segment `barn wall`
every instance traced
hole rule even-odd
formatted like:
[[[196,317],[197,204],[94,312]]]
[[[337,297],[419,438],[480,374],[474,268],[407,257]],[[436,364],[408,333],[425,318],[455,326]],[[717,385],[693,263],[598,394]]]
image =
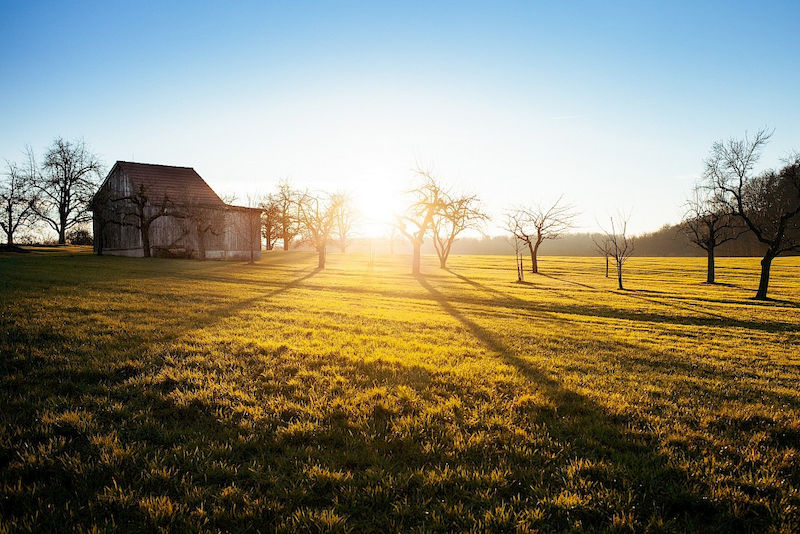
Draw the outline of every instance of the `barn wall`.
[[[93,208],[93,234],[101,239],[95,239],[95,254],[102,245],[102,254],[129,256],[144,256],[143,252],[140,231],[136,226],[138,222],[137,217],[130,215],[134,207],[131,201],[110,200],[132,195],[134,186],[118,166],[112,170],[96,196]],[[207,259],[232,259],[249,260],[251,245],[254,250],[253,255],[255,259],[260,258],[260,212],[239,207],[230,207],[208,216],[219,221],[220,229],[216,232],[206,232],[204,239]],[[150,243],[152,256],[188,257],[199,258],[201,247],[200,238],[192,221],[187,218],[171,216],[161,216],[150,225]],[[147,206],[149,215],[156,213],[157,207]],[[112,221],[101,228],[101,219]]]
[[[129,195],[131,191],[131,185],[129,181],[119,168],[115,168],[106,180],[98,194],[102,203],[101,209],[106,219],[119,223],[130,222],[125,220],[124,214],[130,209],[130,203],[123,201],[112,202],[110,199],[123,197]],[[101,238],[103,249],[103,254],[133,256],[143,256],[142,248],[139,230],[133,226],[110,223],[105,225]],[[100,234],[99,212],[96,208],[93,213],[93,226],[95,237]],[[101,244],[95,239],[95,253]]]

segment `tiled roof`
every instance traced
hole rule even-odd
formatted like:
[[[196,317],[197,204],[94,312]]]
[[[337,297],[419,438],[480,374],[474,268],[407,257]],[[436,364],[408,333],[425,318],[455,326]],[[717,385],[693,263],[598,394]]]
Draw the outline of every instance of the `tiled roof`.
[[[143,186],[149,198],[155,201],[163,200],[164,196],[176,204],[225,205],[219,197],[198,174],[193,168],[119,161],[116,164],[128,178],[135,189]]]

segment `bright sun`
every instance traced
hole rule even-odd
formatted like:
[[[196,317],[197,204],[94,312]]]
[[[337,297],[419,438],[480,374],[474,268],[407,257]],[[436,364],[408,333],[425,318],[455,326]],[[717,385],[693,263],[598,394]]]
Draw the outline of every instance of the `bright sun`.
[[[362,234],[369,237],[387,236],[396,215],[402,212],[404,197],[404,189],[395,184],[376,182],[364,186],[364,187],[353,195],[355,204],[359,212],[361,222],[359,226]]]

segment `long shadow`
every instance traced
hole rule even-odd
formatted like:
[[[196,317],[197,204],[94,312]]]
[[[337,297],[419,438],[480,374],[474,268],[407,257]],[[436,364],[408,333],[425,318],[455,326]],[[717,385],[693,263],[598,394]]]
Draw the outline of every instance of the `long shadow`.
[[[536,273],[534,276],[538,275],[547,278],[561,282],[593,290],[599,290],[594,287],[587,284],[582,283],[564,279],[543,273]]]
[[[31,531],[89,530],[94,524],[111,531],[245,531],[249,530],[326,531],[336,528],[330,510],[346,515],[354,531],[430,530],[431,516],[446,517],[449,524],[438,529],[453,531],[473,530],[467,514],[480,517],[517,500],[517,509],[539,507],[542,479],[567,492],[560,465],[581,457],[611,462],[611,473],[591,475],[591,482],[628,492],[642,529],[656,512],[678,530],[732,530],[740,527],[721,506],[690,487],[685,472],[670,467],[653,449],[653,437],[626,429],[629,421],[611,417],[597,403],[568,389],[508,348],[501,339],[467,316],[424,279],[419,281],[427,300],[446,311],[550,398],[556,409],[529,410],[527,427],[533,433],[542,426],[568,451],[550,457],[538,446],[518,452],[506,441],[477,443],[460,456],[446,431],[452,414],[420,413],[405,391],[445,403],[448,397],[432,390],[439,386],[468,406],[486,403],[484,389],[418,366],[357,361],[338,354],[299,355],[302,365],[289,361],[285,347],[252,355],[238,350],[223,367],[221,351],[203,345],[206,369],[191,361],[183,374],[173,373],[190,354],[177,347],[147,348],[181,340],[186,334],[295,288],[316,288],[305,283],[319,271],[311,270],[279,286],[212,309],[153,337],[130,337],[133,348],[109,352],[120,359],[102,367],[87,354],[85,362],[33,357],[31,367],[13,370],[15,391],[0,399],[0,421],[13,422],[27,432],[0,442],[0,479],[35,489],[11,493],[0,501],[2,519],[32,518]],[[321,417],[304,412],[303,394],[317,395],[333,385],[303,379],[299,371],[330,368],[356,385],[355,392],[383,395],[375,385],[395,387],[405,396],[392,402],[373,402],[370,411],[351,415],[331,404]],[[611,513],[589,512],[570,504],[550,512],[543,530],[574,530],[577,518],[588,528],[611,528]],[[39,429],[38,411],[59,409],[78,407],[96,427],[86,431],[79,420],[53,422],[49,436]],[[241,415],[288,392],[297,386],[295,401],[262,417]],[[23,467],[16,459],[52,442],[58,461]],[[246,389],[267,380],[256,399],[243,402],[236,387],[202,389],[204,385],[221,386],[235,371],[241,373],[232,383]],[[48,332],[47,345],[55,351],[75,347],[67,334]],[[465,422],[454,409],[452,416],[460,426],[492,425],[491,421]],[[437,486],[424,482],[428,474],[449,473]],[[494,471],[511,473],[497,481],[489,479]],[[305,468],[322,470],[321,476],[311,477]],[[410,417],[416,419],[417,427],[403,426]],[[277,368],[265,369],[261,359],[274,363]],[[493,528],[514,531],[513,523]],[[19,338],[14,345],[38,342]],[[616,503],[608,503],[605,509],[614,512]],[[165,355],[177,362],[165,366]]]
[[[614,466],[620,481],[638,503],[637,507],[646,525],[648,517],[662,515],[696,528],[703,524],[695,522],[699,513],[719,524],[733,525],[735,521],[725,507],[710,500],[707,495],[697,493],[685,472],[668,465],[668,461],[655,450],[657,443],[654,437],[640,432],[635,434],[627,429],[625,419],[610,416],[598,405],[587,397],[565,388],[557,381],[507,347],[500,338],[465,315],[423,277],[418,275],[417,281],[445,311],[470,331],[472,335],[544,392],[556,406],[552,414],[542,415],[540,419],[558,440],[569,444],[572,450],[570,454],[609,462]]]
[[[751,371],[747,368],[738,368],[734,371],[729,371],[696,362],[689,363],[673,357],[668,357],[662,353],[641,345],[634,345],[620,340],[615,343],[628,349],[625,358],[613,358],[616,363],[628,369],[646,369],[647,373],[670,374],[675,371],[692,376],[703,375],[720,379],[726,379],[732,384],[731,395],[744,394],[769,399],[779,405],[798,405],[798,397],[791,397],[767,391],[760,387],[742,385],[742,381]],[[454,271],[449,271],[456,277],[469,285],[485,292],[502,297],[506,300],[511,299],[515,302],[515,314],[520,309],[530,308],[530,303],[486,285],[473,280]],[[784,330],[775,324],[776,331]],[[489,301],[487,305],[495,306],[494,302]],[[710,391],[706,391],[706,396],[711,398]],[[696,384],[694,388],[701,388]]]
[[[772,333],[800,331],[800,325],[778,321],[735,319],[723,316],[716,316],[712,313],[707,317],[679,315],[671,315],[631,310],[623,310],[610,306],[582,301],[574,296],[553,288],[531,285],[533,289],[551,292],[563,298],[573,300],[576,304],[568,304],[549,302],[541,302],[522,299],[496,290],[490,290],[497,298],[482,298],[462,294],[449,297],[452,302],[470,305],[499,307],[523,312],[535,316],[546,314],[566,314],[587,317],[598,317],[631,321],[717,328],[741,328]],[[400,289],[394,290],[350,286],[335,288],[342,293],[365,294],[394,298],[415,298],[419,296]],[[326,290],[328,286],[311,284],[306,287],[312,290]],[[659,302],[663,307],[670,307],[667,303]],[[634,298],[649,300],[645,297],[632,296]]]

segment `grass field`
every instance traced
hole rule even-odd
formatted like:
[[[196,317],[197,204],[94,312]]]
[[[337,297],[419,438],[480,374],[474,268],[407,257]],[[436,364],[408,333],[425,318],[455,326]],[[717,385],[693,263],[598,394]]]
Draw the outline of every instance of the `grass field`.
[[[615,291],[615,280],[604,278],[602,258],[541,258],[542,274],[516,284],[512,258],[455,256],[446,272],[427,257],[422,278],[409,275],[409,258],[379,257],[371,268],[366,257],[330,255],[328,270],[315,271],[316,256],[302,253],[274,253],[255,264],[101,257],[46,252],[0,258],[0,532],[69,530],[378,531],[571,531],[711,531],[798,532],[800,517],[800,257],[775,261],[770,303],[750,301],[757,284],[757,259],[719,259],[718,286],[704,285],[704,259],[630,259],[626,292]]]

